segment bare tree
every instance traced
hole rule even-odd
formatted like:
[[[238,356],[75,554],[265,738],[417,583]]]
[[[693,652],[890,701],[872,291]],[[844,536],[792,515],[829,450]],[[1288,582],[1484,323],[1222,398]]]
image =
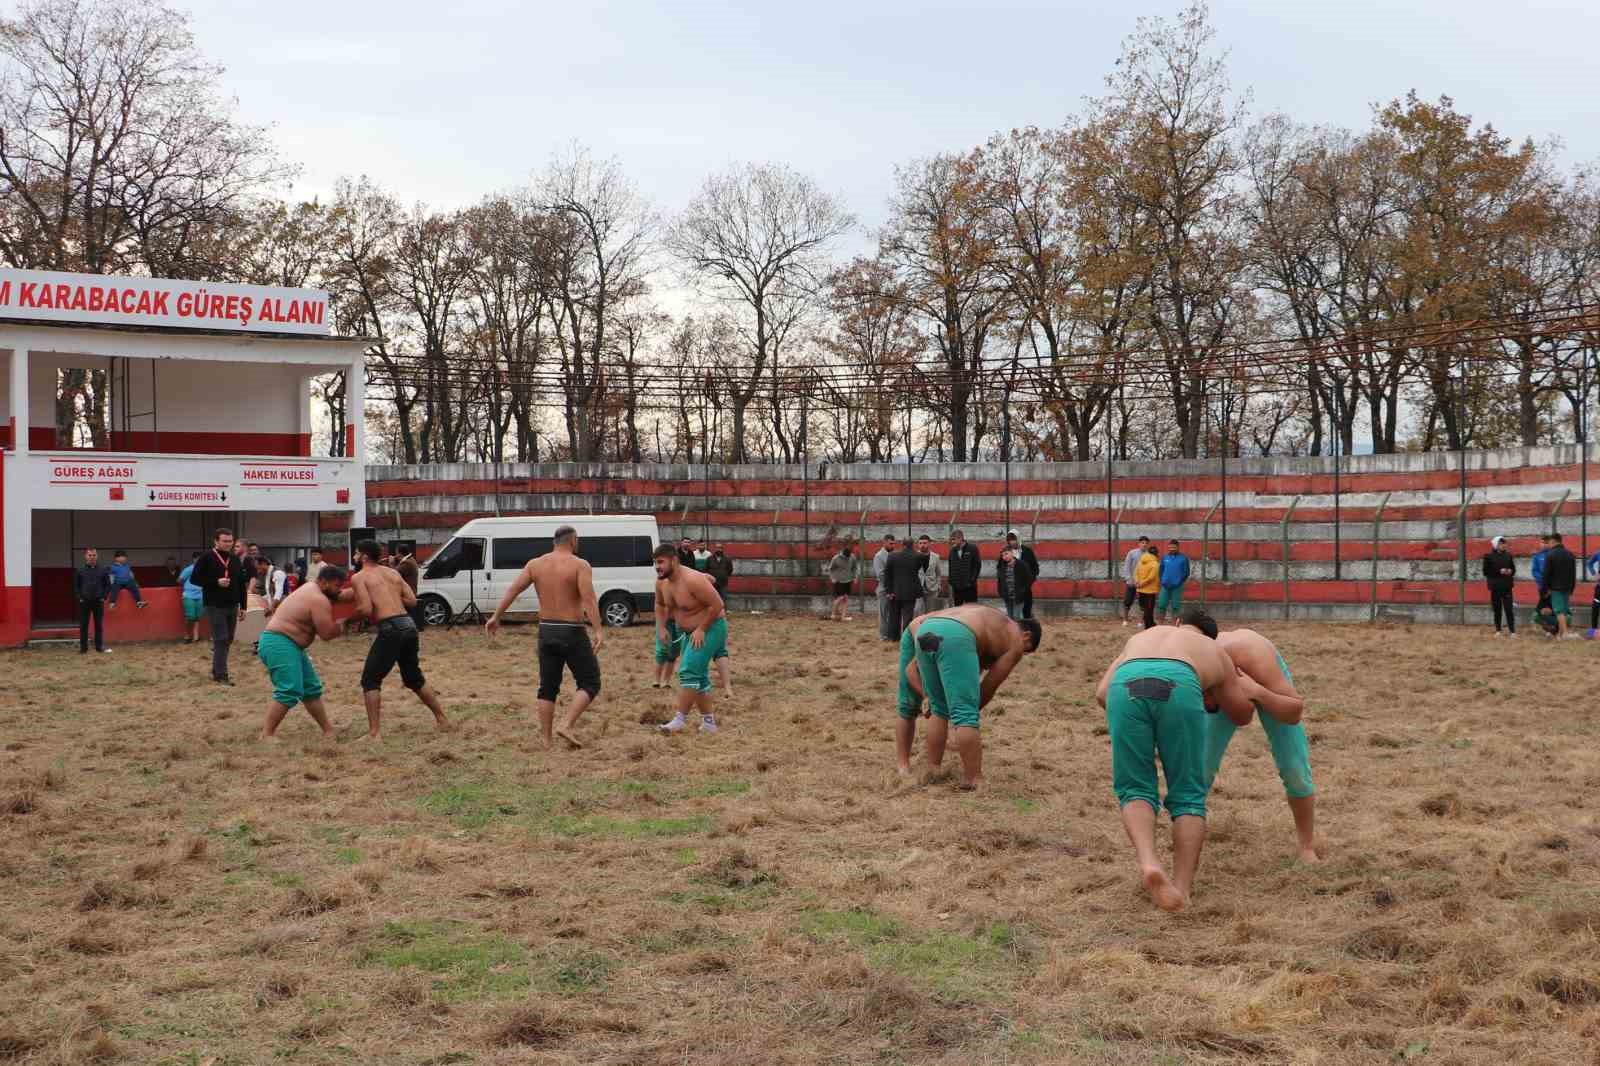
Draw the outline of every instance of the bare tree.
[[[709,178],[669,233],[668,245],[689,279],[734,314],[747,351],[743,368],[728,384],[733,423],[732,462],[746,462],[746,413],[765,375],[770,373],[775,437],[787,462],[794,456],[778,413],[781,408],[779,366],[784,343],[799,321],[813,308],[828,268],[828,255],[835,242],[852,228],[855,221],[839,199],[821,190],[811,179],[779,164],[742,164]]]
[[[890,265],[905,302],[928,327],[940,358],[922,393],[923,402],[948,431],[938,436],[949,445],[952,460],[964,463],[974,454],[986,430],[986,410],[981,402],[984,379],[984,354],[991,330],[1004,321],[1010,294],[996,264],[992,236],[984,225],[970,168],[959,156],[940,155],[896,169],[897,190],[890,203],[891,216],[880,236],[880,258]]]
[[[535,203],[558,217],[560,225],[552,229],[549,263],[551,293],[546,304],[556,331],[571,453],[579,461],[596,461],[604,438],[603,414],[609,384],[606,373],[607,332],[628,301],[643,296],[656,221],[653,213],[614,160],[597,162],[580,146],[574,146],[567,154],[554,160],[534,191]]]
[[[164,6],[115,4],[98,0],[34,0],[0,23],[0,253],[15,266],[102,273],[144,270],[168,276],[209,276],[215,264],[196,260],[196,245],[207,229],[229,223],[240,214],[248,197],[283,172],[262,129],[237,123],[216,88],[221,69],[205,62],[194,44],[186,15]]]

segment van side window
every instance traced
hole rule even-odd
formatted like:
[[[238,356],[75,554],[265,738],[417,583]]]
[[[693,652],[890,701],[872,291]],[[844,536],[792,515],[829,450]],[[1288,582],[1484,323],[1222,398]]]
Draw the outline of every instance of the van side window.
[[[512,570],[521,569],[531,560],[549,553],[552,549],[552,537],[496,537],[493,542],[493,570]]]
[[[578,548],[578,554],[593,567],[632,567],[653,565],[652,554],[653,546],[649,537],[619,536],[599,536],[584,538],[580,532]]]
[[[454,538],[430,560],[424,576],[428,579],[433,580],[453,578],[463,570],[482,570],[484,551],[484,541],[480,538]]]

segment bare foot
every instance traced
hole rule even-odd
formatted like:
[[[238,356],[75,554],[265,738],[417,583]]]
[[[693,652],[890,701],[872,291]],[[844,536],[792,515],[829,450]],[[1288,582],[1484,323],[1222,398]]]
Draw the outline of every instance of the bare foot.
[[[564,741],[568,746],[570,750],[580,750],[583,746],[573,734],[567,728],[563,727],[555,730],[555,735]]]
[[[1321,862],[1320,857],[1314,847],[1301,848],[1298,853],[1298,861],[1305,864],[1317,864]]]
[[[354,741],[371,741],[375,743],[381,743],[381,734],[378,732],[373,732],[369,731],[368,733],[359,735],[353,738]]]
[[[447,719],[436,719],[436,727],[439,732],[452,732],[456,730],[456,725]]]
[[[1186,901],[1182,893],[1175,888],[1160,868],[1152,868],[1144,871],[1141,883],[1157,907],[1169,912],[1175,912],[1184,908]]]
[[[964,780],[957,785],[958,790],[966,792],[978,792],[983,790],[984,786],[984,781],[981,777],[973,780]]]
[[[897,766],[896,770],[898,775],[901,777],[910,777],[912,774],[912,767],[908,764]]]

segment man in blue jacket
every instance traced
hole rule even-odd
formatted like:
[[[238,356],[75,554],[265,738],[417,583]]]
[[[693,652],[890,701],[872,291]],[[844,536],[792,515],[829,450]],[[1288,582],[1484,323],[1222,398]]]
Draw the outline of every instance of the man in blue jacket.
[[[1169,541],[1168,553],[1161,559],[1159,576],[1160,588],[1156,610],[1161,613],[1165,623],[1175,625],[1182,610],[1183,588],[1190,576],[1191,571],[1190,562],[1180,549],[1179,541],[1175,539]]]
[[[1590,637],[1596,636],[1596,632],[1600,627],[1600,551],[1596,551],[1586,561],[1585,566],[1586,576],[1596,581],[1592,596],[1590,622],[1588,633]]]
[[[1538,596],[1542,598],[1546,594],[1547,590],[1545,579],[1545,563],[1547,554],[1551,544],[1549,534],[1545,534],[1540,537],[1541,548],[1530,557],[1530,574],[1535,583]]]

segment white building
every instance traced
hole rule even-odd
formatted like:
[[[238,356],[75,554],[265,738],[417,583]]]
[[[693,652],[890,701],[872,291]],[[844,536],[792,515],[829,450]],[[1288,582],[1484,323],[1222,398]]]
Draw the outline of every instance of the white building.
[[[76,622],[70,575],[86,547],[96,547],[104,564],[118,548],[127,551],[151,605],[146,611],[116,611],[107,627],[112,640],[182,635],[178,589],[157,587],[170,558],[185,566],[192,553],[209,546],[213,529],[225,525],[285,566],[320,542],[319,518],[323,513],[343,513],[352,526],[364,525],[363,340],[332,337],[327,294],[310,290],[0,270],[0,355],[8,365],[0,380],[0,566],[5,580],[0,602],[0,645],[18,645],[43,628]],[[310,383],[315,376],[346,370],[347,458],[313,458]],[[71,370],[105,370],[107,429],[97,447],[61,396]]]

